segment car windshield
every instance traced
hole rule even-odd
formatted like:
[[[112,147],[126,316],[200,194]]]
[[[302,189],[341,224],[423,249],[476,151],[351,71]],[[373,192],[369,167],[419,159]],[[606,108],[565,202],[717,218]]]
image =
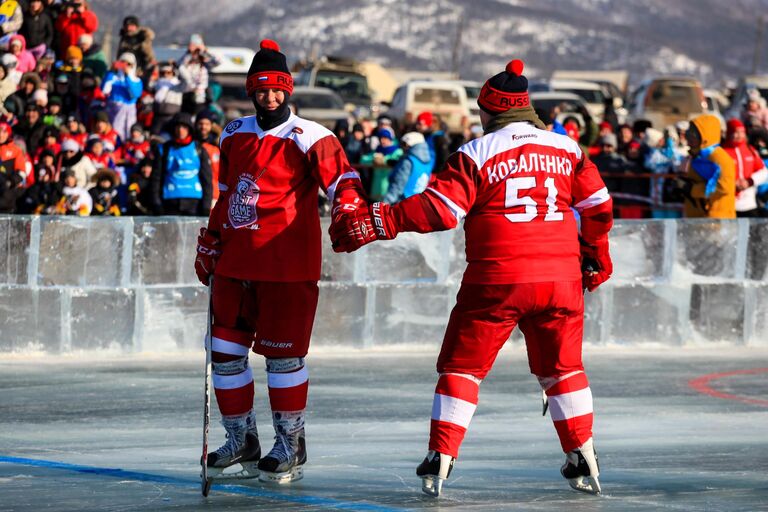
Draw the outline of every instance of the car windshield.
[[[459,95],[456,90],[451,90],[419,87],[414,90],[414,103],[453,104],[451,105],[460,104],[460,100]]]
[[[465,86],[465,89],[467,97],[471,99],[475,99],[479,97],[481,89],[481,87],[479,86]]]
[[[300,109],[344,109],[344,104],[340,99],[331,94],[305,93],[294,93],[289,100],[296,105]]]
[[[602,104],[604,101],[604,96],[602,91],[597,89],[593,90],[589,89],[569,88],[558,89],[558,90],[578,95],[582,98],[588,103],[598,104]]]
[[[696,85],[690,82],[674,81],[660,81],[651,85],[646,100],[646,107],[650,109],[680,113],[698,113],[702,112],[701,98],[697,89]]]
[[[328,88],[338,93],[343,98],[349,99],[354,98],[365,98],[370,97],[366,78],[360,74],[344,72],[320,70],[317,74],[314,86]]]
[[[551,113],[555,107],[559,107],[560,112],[563,113],[578,112],[580,105],[574,100],[558,98],[548,98],[544,99],[539,99],[533,100],[534,106],[536,109],[540,109]]]
[[[247,95],[246,90],[243,84],[236,84],[220,83],[221,87],[221,98],[239,100],[249,100]]]

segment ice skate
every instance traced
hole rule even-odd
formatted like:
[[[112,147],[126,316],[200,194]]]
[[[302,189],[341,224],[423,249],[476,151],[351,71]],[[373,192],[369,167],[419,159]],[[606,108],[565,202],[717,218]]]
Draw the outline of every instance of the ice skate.
[[[213,452],[208,454],[207,463],[208,476],[209,480],[241,479],[258,477],[258,463],[261,451],[254,417],[252,413],[245,417],[225,418],[221,421],[225,428],[227,440],[224,445]]]
[[[593,445],[593,441],[591,437],[587,442],[579,448],[571,451],[566,454],[566,462],[561,468],[561,474],[566,478],[573,489],[595,495],[601,495],[601,487],[598,479],[599,473],[598,457]]]
[[[258,462],[259,481],[280,484],[284,484],[303,479],[303,466],[307,459],[304,432],[303,428],[295,433],[286,433],[278,432],[275,438],[275,443],[271,451]]]
[[[441,492],[443,481],[448,478],[452,470],[455,459],[449,455],[430,450],[424,460],[417,468],[416,472],[418,476],[422,478],[422,491],[431,496],[438,497]]]

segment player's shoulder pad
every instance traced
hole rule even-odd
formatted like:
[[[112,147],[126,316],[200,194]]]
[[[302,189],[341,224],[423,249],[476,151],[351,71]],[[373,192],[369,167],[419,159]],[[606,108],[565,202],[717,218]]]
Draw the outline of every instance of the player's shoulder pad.
[[[219,144],[221,148],[225,139],[236,133],[258,133],[261,131],[258,126],[255,115],[246,116],[235,119],[229,122],[222,131]]]
[[[292,114],[287,123],[281,128],[279,136],[293,140],[298,146],[305,154],[315,143],[324,138],[330,136],[336,140],[333,132],[318,123],[300,117]]]

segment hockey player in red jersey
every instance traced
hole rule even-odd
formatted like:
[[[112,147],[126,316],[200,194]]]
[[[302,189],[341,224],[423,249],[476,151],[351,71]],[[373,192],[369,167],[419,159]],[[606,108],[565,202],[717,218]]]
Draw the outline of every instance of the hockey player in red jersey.
[[[546,131],[531,107],[522,61],[514,60],[484,84],[478,100],[485,135],[460,147],[447,161],[442,171],[434,174],[428,189],[395,205],[376,203],[348,212],[334,219],[330,231],[335,250],[349,252],[372,241],[392,239],[401,231],[429,232],[454,228],[465,218],[467,268],[449,321],[437,363],[439,377],[434,396],[428,454],[417,470],[426,493],[437,496],[450,472],[478,402],[479,387],[514,327],[519,326],[525,338],[530,368],[547,395],[552,419],[567,461],[560,470],[574,489],[600,494],[597,459],[592,440],[592,397],[581,359],[583,324],[583,287],[592,291],[611,276],[612,269],[607,236],[612,224],[612,201],[596,168],[572,139]],[[572,208],[582,217],[580,234]]]
[[[330,130],[292,114],[287,104],[294,85],[284,57],[275,41],[263,40],[250,68],[245,88],[258,113],[229,122],[222,133],[219,181],[220,197],[199,237],[195,269],[203,285],[214,275],[212,342],[213,384],[228,442],[207,457],[208,472],[214,476],[238,462],[249,477],[258,473],[261,480],[282,483],[300,479],[306,458],[304,419],[308,388],[308,373],[305,363],[317,303],[321,261],[321,234],[317,202],[319,186],[340,205],[346,205],[344,196],[355,202],[360,193],[359,178],[351,169],[340,144]],[[275,446],[262,458],[253,409],[254,385],[248,358],[250,350],[265,356],[269,397],[275,434]]]

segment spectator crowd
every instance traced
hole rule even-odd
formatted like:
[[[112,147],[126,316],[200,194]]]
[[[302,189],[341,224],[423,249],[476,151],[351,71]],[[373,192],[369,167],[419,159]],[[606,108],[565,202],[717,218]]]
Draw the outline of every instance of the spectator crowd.
[[[114,61],[106,54],[98,40],[99,20],[85,0],[28,0],[3,2],[0,47],[0,213],[99,215],[207,215],[218,195],[217,182],[219,160],[218,139],[224,120],[210,71],[220,63],[197,33],[191,36],[185,53],[176,61],[157,62],[153,48],[155,33],[135,16],[124,17]],[[738,118],[729,120],[723,136],[719,127],[685,120],[659,130],[643,119],[622,125],[608,102],[602,119],[593,119],[585,109],[576,116],[565,116],[556,108],[536,111],[547,128],[576,139],[601,172],[612,195],[618,217],[734,216],[763,216],[768,198],[768,173],[763,162],[768,159],[768,109],[758,91],[753,91]],[[453,150],[484,133],[479,123],[467,126],[462,134],[450,134],[439,116],[425,110],[408,126],[400,126],[385,113],[374,119],[341,120],[334,129],[351,163],[357,167],[371,196],[392,203],[422,191]]]

